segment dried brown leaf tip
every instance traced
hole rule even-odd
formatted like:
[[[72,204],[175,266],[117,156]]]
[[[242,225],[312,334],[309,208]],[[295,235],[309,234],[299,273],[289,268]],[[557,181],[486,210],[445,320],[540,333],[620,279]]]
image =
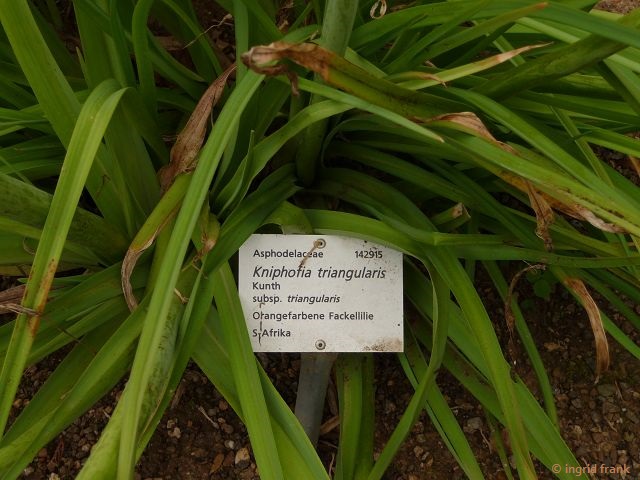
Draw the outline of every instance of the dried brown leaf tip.
[[[377,0],[372,6],[370,10],[370,18],[377,19],[382,17],[386,14],[387,10],[387,4],[386,0]]]
[[[1,291],[0,292],[0,314],[11,312],[16,312],[14,306],[20,303],[24,295],[26,285],[20,285]]]
[[[461,203],[458,203],[453,207],[451,211],[452,219],[455,219],[464,216],[470,219],[470,215],[464,204],[460,202]]]
[[[515,328],[515,316],[513,311],[512,304],[517,301],[517,293],[515,290],[519,280],[520,280],[523,275],[532,271],[542,271],[546,269],[546,266],[542,264],[536,264],[527,267],[519,271],[512,279],[509,286],[507,295],[504,304],[504,308],[506,324],[508,329],[509,337],[507,348],[513,365],[516,365],[517,351],[513,333]]]
[[[606,371],[609,367],[610,360],[608,343],[599,308],[582,280],[574,278],[567,278],[562,281],[567,288],[573,292],[578,298],[588,315],[595,340],[596,352],[596,383],[602,372]]]
[[[253,47],[241,57],[244,64],[255,72],[271,76],[284,74],[288,76],[295,94],[297,94],[297,77],[285,63],[280,63],[284,60],[289,60],[320,75],[326,82],[329,77],[329,73],[335,54],[313,43],[304,43],[294,44],[278,41],[265,46],[257,46]]]
[[[545,249],[549,252],[553,250],[553,244],[550,233],[550,227],[554,221],[555,217],[553,210],[547,200],[546,197],[536,190],[530,182],[525,182],[527,190],[526,192],[529,198],[530,204],[535,213],[537,223],[536,234],[544,243]]]
[[[208,88],[200,99],[185,126],[178,136],[170,152],[170,163],[158,172],[163,193],[167,190],[177,175],[195,169],[196,158],[204,142],[208,123],[212,110],[221,98],[228,79],[235,70],[235,63],[225,70]]]

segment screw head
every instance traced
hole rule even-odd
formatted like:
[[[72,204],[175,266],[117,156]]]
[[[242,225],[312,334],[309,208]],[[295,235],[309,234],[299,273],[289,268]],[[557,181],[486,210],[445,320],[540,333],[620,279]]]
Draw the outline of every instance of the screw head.
[[[324,340],[320,339],[319,339],[315,342],[315,346],[317,350],[324,350],[326,347],[326,343]]]

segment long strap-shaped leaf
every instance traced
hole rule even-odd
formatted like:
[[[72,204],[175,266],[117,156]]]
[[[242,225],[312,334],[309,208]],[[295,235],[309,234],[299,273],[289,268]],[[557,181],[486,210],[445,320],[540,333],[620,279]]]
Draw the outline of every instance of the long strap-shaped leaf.
[[[528,451],[526,436],[514,388],[509,375],[509,368],[502,355],[488,316],[474,288],[459,262],[446,252],[438,253],[429,251],[429,259],[451,289],[465,312],[465,316],[474,333],[477,344],[487,365],[488,373],[500,403],[506,425],[510,432],[513,451],[517,462],[520,478],[533,479],[535,475]],[[320,232],[352,235],[389,245],[426,261],[427,252],[398,232],[370,219],[360,218],[356,220],[352,214],[307,210],[306,214],[316,230]],[[398,443],[409,431],[411,414],[424,403],[426,391],[432,372],[425,372],[421,387],[411,404],[412,408],[398,428],[390,442],[397,447]],[[382,455],[368,478],[372,480],[379,479],[384,471]],[[390,458],[385,456],[384,461],[389,462]]]
[[[284,479],[281,466],[279,462],[278,451],[271,424],[266,420],[269,416],[262,388],[258,387],[260,380],[257,366],[248,335],[235,281],[229,266],[226,262],[217,272],[213,274],[216,278],[214,285],[214,297],[220,313],[223,332],[226,341],[229,345],[229,358],[242,411],[252,443],[253,449],[260,466],[261,477],[265,479]]]
[[[513,70],[500,74],[489,80],[478,88],[479,92],[493,98],[503,98],[513,94],[565,76],[596,63],[627,47],[627,44],[612,40],[605,39],[598,35],[593,34],[573,44],[567,45],[553,52],[526,63]],[[640,23],[640,8],[620,20],[619,23],[624,26],[637,27]],[[611,26],[614,31],[616,24],[612,22]]]
[[[0,19],[5,34],[30,86],[34,92],[42,109],[62,144],[68,147],[77,122],[81,106],[76,95],[61,71],[34,19],[27,0],[0,0]],[[118,193],[115,182],[104,182],[103,174],[112,179],[120,176],[112,160],[106,154],[102,147],[95,161],[95,166],[87,178],[87,188],[104,217],[116,227],[124,225],[125,215],[121,198],[123,192]]]
[[[23,313],[18,316],[11,342],[9,346],[0,377],[0,432],[4,430],[9,413],[30,349],[39,326],[40,320],[72,220],[74,213],[92,164],[110,120],[126,89],[117,90],[117,84],[113,81],[105,81],[92,92],[82,109],[72,136],[59,179],[38,247],[22,305],[28,313]]]
[[[185,254],[215,171],[236,123],[249,100],[263,79],[250,71],[236,87],[222,110],[207,142],[201,153],[199,162],[177,218],[163,258],[157,272],[155,287],[153,291],[127,389],[128,394],[124,399],[126,406],[123,424],[118,470],[119,477],[128,478],[133,471],[138,433],[141,420],[141,411],[146,389],[157,363],[161,361],[162,352],[157,349],[161,342],[165,324],[168,320],[167,316]]]

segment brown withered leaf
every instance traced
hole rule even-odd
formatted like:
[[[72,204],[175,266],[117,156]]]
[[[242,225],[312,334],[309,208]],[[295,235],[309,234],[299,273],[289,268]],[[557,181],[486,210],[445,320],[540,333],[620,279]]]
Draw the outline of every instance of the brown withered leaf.
[[[553,250],[553,243],[550,234],[550,227],[555,218],[554,213],[545,196],[535,189],[530,182],[526,182],[527,193],[531,206],[535,213],[537,224],[536,230],[535,232],[538,237],[543,240],[545,248],[549,252]]]
[[[512,307],[512,303],[517,300],[517,293],[514,291],[520,278],[526,273],[535,270],[545,270],[546,266],[542,264],[537,264],[526,267],[515,274],[510,283],[504,303],[505,320],[509,334],[509,338],[507,348],[511,362],[515,367],[517,359],[517,353],[516,344],[513,337],[513,333],[515,326],[515,316]]]
[[[158,172],[163,193],[168,189],[176,176],[182,173],[187,172],[195,168],[195,161],[204,141],[207,129],[207,124],[213,108],[221,98],[229,76],[235,71],[236,65],[232,64],[209,86],[198,102],[187,123],[178,136],[170,152],[170,163]]]
[[[243,63],[249,68],[259,73],[270,75],[286,74],[292,82],[292,87],[298,88],[294,85],[297,81],[294,73],[289,71],[285,64],[278,64],[278,62],[287,59],[320,75],[326,82],[329,77],[329,69],[332,58],[335,58],[335,54],[313,43],[306,43],[294,44],[278,41],[265,46],[255,46],[241,56]]]
[[[497,173],[501,178],[528,195],[537,220],[536,234],[543,240],[547,250],[552,250],[552,242],[549,232],[549,228],[554,219],[553,209],[559,211],[573,218],[586,221],[597,228],[612,233],[626,233],[626,231],[616,225],[606,222],[585,207],[577,204],[567,204],[547,194],[536,189],[531,182],[510,172],[503,171]],[[497,140],[486,127],[480,118],[472,112],[461,112],[442,115],[426,120],[430,122],[447,122],[466,132],[488,140],[504,150],[518,156],[517,151],[507,144]]]
[[[595,227],[607,232],[616,233],[626,233],[626,230],[613,224],[606,222],[585,207],[577,204],[567,204],[543,192],[536,190],[537,196],[543,199],[552,209],[563,213],[578,220],[586,221]],[[498,176],[508,183],[522,191],[528,194],[530,182],[523,178],[516,175],[511,172],[502,171],[497,173]]]
[[[32,317],[35,317],[39,315],[39,311],[29,308],[25,307],[19,304],[13,303],[3,303],[0,307],[0,313],[5,313],[10,312],[18,314],[25,314]]]
[[[323,423],[320,427],[320,435],[324,435],[332,431],[340,425],[340,417],[339,415],[335,415],[328,420]]]
[[[470,219],[470,213],[469,215],[468,211],[463,203],[459,202],[453,207],[451,211],[452,217],[454,219],[458,218],[462,216],[469,217]]]
[[[626,233],[626,230],[613,224],[606,222],[597,216],[592,212],[586,208],[578,204],[574,204],[571,209],[569,214],[575,217],[581,218],[583,219],[595,227],[607,232],[614,233]]]
[[[268,75],[287,74],[292,82],[292,88],[296,91],[295,76],[282,61],[289,60],[320,75],[324,81],[329,82],[330,70],[334,68],[338,59],[335,54],[313,43],[292,44],[285,42],[274,42],[265,46],[255,46],[242,55],[242,61],[254,71]],[[506,181],[528,195],[536,215],[538,225],[536,232],[543,240],[547,249],[552,247],[551,239],[549,235],[549,227],[553,220],[553,209],[577,219],[586,221],[603,230],[610,232],[622,233],[625,231],[614,225],[606,222],[587,209],[576,204],[568,205],[535,188],[535,186],[525,179],[505,170],[496,173]],[[455,112],[428,118],[411,118],[414,122],[427,123],[445,122],[449,128],[454,128],[489,141],[507,152],[518,155],[517,151],[510,146],[497,140],[491,133],[479,117],[474,112]],[[510,59],[529,50],[546,46],[547,44],[526,46],[482,60],[487,63],[487,68]]]
[[[507,144],[499,141],[492,134],[480,118],[473,112],[458,112],[440,115],[426,120],[427,123],[440,122],[446,122],[453,125],[457,129],[478,137],[485,139],[504,150],[515,155],[518,155],[517,151]]]
[[[0,292],[0,314],[11,313],[23,313],[32,316],[37,316],[38,312],[37,310],[25,307],[21,305],[22,300],[26,289],[26,285],[20,285],[1,291]],[[49,290],[54,290],[60,287],[52,286]]]
[[[133,293],[133,289],[131,283],[130,278],[137,262],[142,255],[153,243],[160,233],[177,212],[177,208],[171,212],[147,239],[140,245],[135,247],[131,246],[127,249],[121,268],[121,285],[124,297],[128,308],[132,311],[136,309],[138,305],[137,299]]]
[[[222,96],[228,78],[235,70],[235,64],[232,64],[211,84],[200,99],[185,126],[178,136],[175,143],[170,152],[170,163],[158,172],[161,188],[163,194],[168,190],[177,176],[195,169],[196,160],[205,138],[209,118],[212,110]],[[125,255],[121,269],[121,285],[126,302],[130,310],[134,310],[138,304],[133,292],[130,277],[139,258],[153,243],[162,230],[178,211],[175,207],[140,245],[130,245]]]
[[[610,360],[608,343],[599,308],[582,280],[574,278],[567,278],[562,281],[567,288],[571,290],[579,299],[588,314],[595,341],[596,351],[596,384],[601,373],[605,372],[609,367]]]
[[[452,124],[458,128],[456,129],[470,133],[473,135],[478,136],[504,148],[508,148],[512,152],[511,147],[498,141],[490,132],[479,117],[473,112],[458,112],[454,113],[449,113],[422,120],[429,123],[438,122],[447,122]]]
[[[23,298],[26,287],[26,285],[20,285],[1,291],[0,292],[0,314],[11,312],[15,312],[14,308],[9,307],[10,305],[19,304]]]
[[[513,177],[518,180],[516,186],[528,195],[531,206],[535,213],[537,224],[536,235],[543,240],[546,250],[550,251],[554,248],[549,231],[550,226],[554,220],[554,214],[547,196],[536,190],[530,182],[520,177],[512,176],[509,178]],[[430,120],[452,123],[467,132],[485,139],[505,150],[517,156],[517,153],[511,146],[499,141],[495,138],[476,114],[472,112],[461,112],[437,116]]]
[[[372,6],[370,10],[370,18],[377,19],[382,17],[386,14],[387,10],[387,4],[386,0],[377,0]]]

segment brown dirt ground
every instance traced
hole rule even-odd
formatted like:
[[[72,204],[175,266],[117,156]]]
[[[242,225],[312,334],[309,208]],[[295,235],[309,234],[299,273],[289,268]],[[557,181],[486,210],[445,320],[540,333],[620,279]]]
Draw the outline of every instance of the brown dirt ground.
[[[560,422],[561,433],[579,460],[585,464],[625,465],[631,467],[631,479],[640,476],[640,364],[611,339],[612,367],[595,385],[593,339],[586,314],[568,296],[556,291],[548,303],[535,297],[527,281],[519,289],[520,301],[528,299],[527,320],[551,376]],[[259,479],[245,428],[226,402],[195,365],[190,365],[169,408],[138,465],[137,479]],[[69,479],[75,476],[106,423],[123,388],[122,383],[39,453],[21,477],[27,479]],[[457,480],[465,477],[424,413],[384,478],[391,480],[448,479]],[[491,440],[491,429],[482,408],[449,373],[440,372],[438,383],[468,436],[487,479],[507,478]],[[404,376],[394,355],[376,353],[376,447],[380,451],[410,400],[413,390]],[[294,402],[299,358],[294,354],[260,354],[260,359],[278,389],[291,406]],[[20,410],[55,367],[62,356],[55,356],[29,368],[19,392],[14,411]],[[481,273],[478,287],[500,335],[506,338],[502,303]],[[321,436],[319,450],[328,467],[335,459],[338,432],[336,428]],[[536,391],[534,375],[518,347],[518,372],[531,388]],[[614,311],[608,311],[612,319],[640,344],[640,334]],[[333,386],[329,392],[325,420],[330,420],[336,413],[336,394]],[[552,479],[553,475],[539,468],[540,479]],[[619,479],[619,475],[598,475],[598,479]]]
[[[625,465],[631,468],[630,478],[640,478],[640,363],[610,338],[612,368],[594,385],[594,358],[593,339],[587,318],[581,308],[566,295],[556,291],[547,303],[536,298],[525,281],[519,288],[520,300],[528,299],[529,308],[525,312],[529,326],[551,376],[558,412],[561,433],[579,460],[585,464]],[[141,480],[198,479],[259,479],[245,428],[227,403],[195,365],[189,365],[172,403],[138,464],[136,476]],[[104,427],[123,388],[120,384],[40,452],[20,477],[26,479],[69,479],[74,477]],[[390,480],[463,479],[464,475],[447,449],[427,416],[423,413],[385,477]],[[491,439],[491,428],[479,403],[447,372],[440,372],[437,381],[465,431],[487,479],[507,479]],[[394,355],[376,353],[376,448],[380,451],[399,419],[413,392]],[[299,357],[292,354],[269,354],[258,356],[277,387],[289,404],[294,403]],[[55,355],[28,369],[18,394],[13,413],[19,412],[60,361],[63,355]],[[478,288],[502,338],[507,338],[502,304],[481,273]],[[319,451],[328,468],[335,459],[338,430],[334,428],[320,437]],[[210,8],[207,1],[195,1],[196,5],[203,18],[203,26],[212,25],[222,20],[218,10]],[[517,347],[518,372],[531,388],[536,391],[534,375]],[[604,0],[600,6],[624,12],[640,5],[639,0]],[[606,310],[610,317],[640,345],[639,333],[613,310]],[[337,396],[333,387],[329,389],[325,420],[330,421],[336,414]],[[221,36],[213,38],[225,53],[229,51],[229,37]],[[540,479],[552,479],[553,475],[539,468]],[[619,479],[620,475],[596,475],[597,479]],[[624,170],[623,159],[612,160]],[[640,306],[632,305],[639,314]]]

